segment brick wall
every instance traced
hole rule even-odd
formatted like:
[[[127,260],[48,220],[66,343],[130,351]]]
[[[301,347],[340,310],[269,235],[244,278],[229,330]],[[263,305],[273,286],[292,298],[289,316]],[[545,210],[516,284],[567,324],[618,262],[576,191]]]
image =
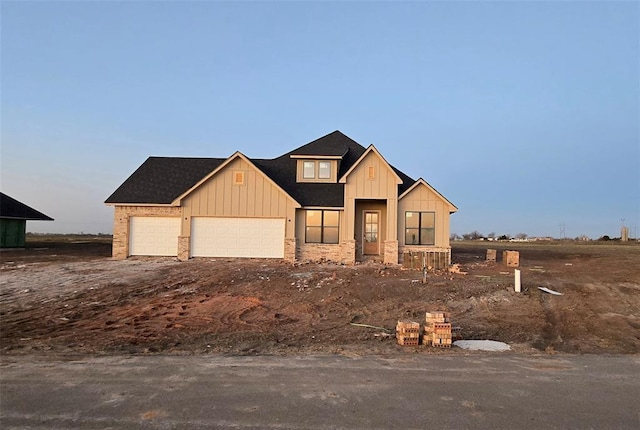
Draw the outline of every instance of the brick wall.
[[[341,252],[341,246],[338,244],[317,244],[299,243],[297,247],[297,260],[304,261],[311,261],[315,262],[320,261],[327,261],[340,262],[342,257]]]
[[[181,216],[182,212],[182,207],[136,206],[114,206],[114,221],[113,236],[112,255],[114,259],[125,259],[128,257],[129,243],[129,218],[133,216]]]

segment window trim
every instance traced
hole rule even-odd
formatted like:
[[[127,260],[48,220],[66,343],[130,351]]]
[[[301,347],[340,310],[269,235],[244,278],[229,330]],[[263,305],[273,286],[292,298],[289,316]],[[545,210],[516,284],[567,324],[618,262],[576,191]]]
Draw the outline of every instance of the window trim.
[[[405,211],[404,238],[405,245],[414,246],[434,246],[436,242],[436,211]],[[407,235],[409,229],[414,230],[418,229],[418,244],[407,243]],[[418,227],[407,227],[407,214],[418,214]],[[433,227],[422,227],[422,214],[433,214]],[[422,243],[422,231],[428,229],[433,232],[433,243]]]
[[[306,209],[305,212],[305,244],[317,244],[336,245],[340,243],[340,212],[342,211],[336,210],[312,209]],[[307,217],[309,212],[321,212],[320,225],[313,225],[309,226]],[[325,212],[334,212],[338,215],[337,221],[337,225],[325,225]],[[320,228],[320,241],[309,241],[308,236],[308,228]],[[326,229],[337,229],[337,242],[325,242],[325,235]]]

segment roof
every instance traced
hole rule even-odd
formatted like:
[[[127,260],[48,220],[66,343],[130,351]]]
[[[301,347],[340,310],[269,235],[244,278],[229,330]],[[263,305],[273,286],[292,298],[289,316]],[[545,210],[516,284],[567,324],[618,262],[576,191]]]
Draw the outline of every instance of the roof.
[[[226,160],[222,158],[191,158],[169,157],[149,157],[112,195],[108,197],[105,203],[155,204],[170,204],[185,191],[189,189]]]
[[[333,132],[315,140],[292,151],[287,154],[289,156],[304,156],[308,155],[319,156],[337,156],[342,157],[349,151],[350,147],[362,146],[337,130]]]
[[[54,219],[30,207],[3,193],[0,193],[0,218],[28,220],[47,220],[52,221]]]
[[[337,130],[274,159],[250,159],[258,169],[270,178],[296,201],[305,207],[313,206],[324,207],[342,207],[344,203],[344,184],[334,183],[297,183],[296,178],[297,160],[291,156],[319,156],[340,157],[338,173],[338,177],[342,177],[367,150],[361,145]],[[169,204],[195,185],[223,163],[227,159],[215,158],[196,158],[150,157],[104,202],[108,204]],[[403,182],[399,187],[399,195],[416,181],[392,166]]]

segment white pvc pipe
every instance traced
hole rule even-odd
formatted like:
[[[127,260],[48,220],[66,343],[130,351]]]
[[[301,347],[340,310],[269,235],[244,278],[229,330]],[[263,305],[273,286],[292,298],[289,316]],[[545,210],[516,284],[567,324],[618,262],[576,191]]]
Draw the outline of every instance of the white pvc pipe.
[[[521,292],[521,271],[515,268],[514,273],[515,292]]]

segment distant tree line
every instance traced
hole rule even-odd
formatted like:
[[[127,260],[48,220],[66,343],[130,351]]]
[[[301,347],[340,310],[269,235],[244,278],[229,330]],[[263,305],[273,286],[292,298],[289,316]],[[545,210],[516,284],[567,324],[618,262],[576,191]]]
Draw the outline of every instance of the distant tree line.
[[[460,240],[509,240],[513,239],[524,240],[528,238],[528,235],[525,233],[519,233],[512,237],[510,234],[503,234],[499,236],[494,232],[489,232],[486,236],[476,230],[469,233],[465,233],[461,236],[456,233],[451,234],[450,239],[451,241]]]
[[[453,233],[449,236],[451,241],[464,240],[488,240],[493,241],[526,240],[529,236],[525,233],[519,233],[514,236],[507,234],[503,234],[498,236],[495,232],[491,232],[485,235],[476,230],[460,235]],[[586,235],[582,235],[574,238],[564,238],[558,240],[579,241],[588,241],[592,240]],[[620,241],[622,237],[611,237],[607,235],[603,235],[596,240],[599,241]],[[634,240],[632,237],[630,240]]]

